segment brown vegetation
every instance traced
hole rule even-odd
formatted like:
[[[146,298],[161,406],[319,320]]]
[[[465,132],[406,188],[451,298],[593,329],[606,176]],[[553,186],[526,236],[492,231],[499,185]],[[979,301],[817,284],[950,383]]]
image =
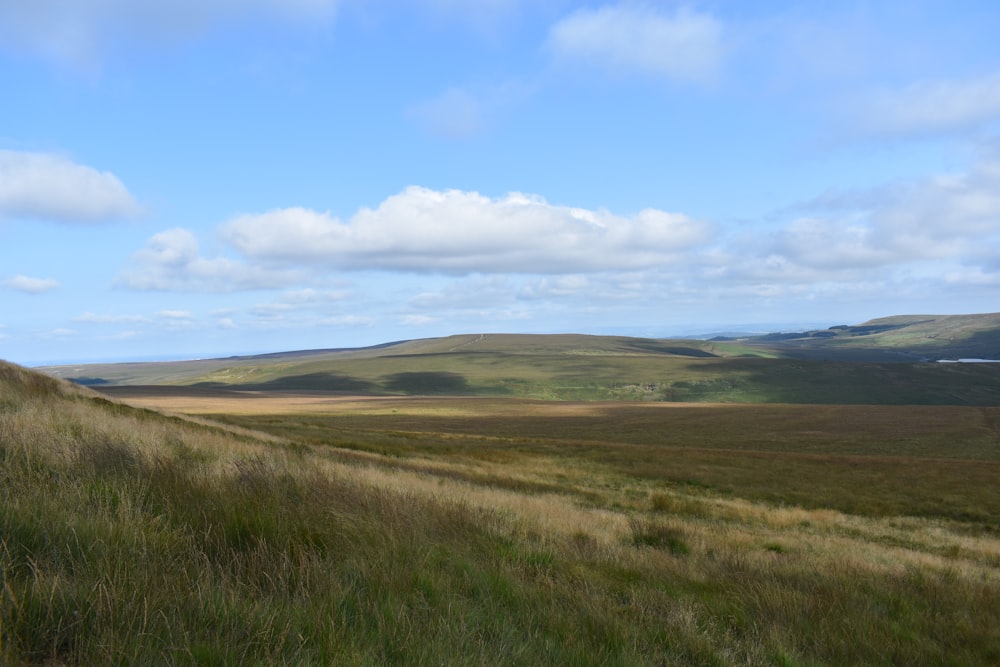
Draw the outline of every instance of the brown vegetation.
[[[0,663],[126,664],[994,664],[1000,661],[1000,513],[987,502],[996,482],[995,411],[957,408],[936,413],[775,410],[681,409],[622,406],[441,399],[327,402],[314,396],[211,405],[228,423],[192,421],[123,405],[0,363],[0,569]],[[817,491],[810,502],[791,502],[812,485]],[[888,501],[865,489],[881,483]],[[905,485],[892,481],[910,468]],[[920,491],[938,475],[940,486]],[[952,449],[928,456],[949,441]]]

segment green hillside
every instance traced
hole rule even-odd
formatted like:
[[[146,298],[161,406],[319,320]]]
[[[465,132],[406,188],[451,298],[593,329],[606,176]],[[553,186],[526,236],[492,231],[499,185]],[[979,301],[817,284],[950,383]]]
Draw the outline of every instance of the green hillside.
[[[740,339],[742,343],[780,355],[821,359],[890,361],[909,360],[913,361],[970,358],[1000,360],[1000,313],[966,315],[912,315],[888,317],[871,320],[859,325],[842,325],[823,330],[776,334]]]
[[[115,385],[171,385],[246,391],[311,391],[362,394],[506,396],[564,400],[633,400],[682,402],[932,404],[994,405],[1000,402],[1000,364],[940,364],[914,361],[891,342],[945,332],[958,342],[950,351],[972,349],[961,341],[984,340],[991,335],[981,316],[964,325],[953,317],[935,325],[926,318],[888,318],[845,330],[836,328],[832,337],[806,336],[778,340],[712,341],[649,339],[611,336],[475,334],[409,341],[355,350],[313,351],[199,361],[48,368],[48,372],[110,390]]]

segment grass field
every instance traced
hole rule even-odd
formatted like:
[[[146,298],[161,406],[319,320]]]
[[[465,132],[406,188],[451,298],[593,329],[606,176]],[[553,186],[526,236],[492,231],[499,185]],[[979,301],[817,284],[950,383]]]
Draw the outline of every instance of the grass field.
[[[207,390],[126,390],[128,405],[0,363],[0,569],[0,664],[524,664],[691,665],[998,664],[1000,654],[1000,409],[985,407],[671,405],[657,403],[551,402],[495,397],[342,396]]]

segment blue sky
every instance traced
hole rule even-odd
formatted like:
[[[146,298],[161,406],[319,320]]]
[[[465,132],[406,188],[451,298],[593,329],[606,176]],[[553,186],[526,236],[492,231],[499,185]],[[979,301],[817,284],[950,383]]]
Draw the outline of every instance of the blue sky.
[[[0,356],[22,363],[173,358],[348,346],[467,332],[583,332],[663,336],[728,328],[827,326],[894,314],[994,312],[1000,300],[1000,9],[995,2],[845,1],[572,2],[567,0],[36,0],[0,0]]]

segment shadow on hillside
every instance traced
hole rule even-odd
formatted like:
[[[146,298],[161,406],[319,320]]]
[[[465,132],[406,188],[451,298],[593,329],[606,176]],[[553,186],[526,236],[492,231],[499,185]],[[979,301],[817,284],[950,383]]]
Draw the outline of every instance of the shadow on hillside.
[[[206,389],[220,389],[240,391],[308,391],[360,394],[382,394],[386,392],[412,394],[467,394],[473,391],[465,377],[459,374],[450,372],[404,372],[385,376],[376,382],[342,374],[326,372],[311,373],[279,377],[265,382],[230,384],[206,382],[191,386]]]
[[[459,374],[450,372],[405,372],[386,376],[383,383],[384,388],[390,391],[412,394],[459,394],[468,393],[472,390],[465,377]]]
[[[993,330],[979,331],[973,333],[964,339],[950,340],[946,346],[935,346],[927,345],[919,349],[933,358],[959,358],[1000,359],[1000,330],[994,328]]]
[[[679,356],[703,358],[715,358],[719,356],[707,350],[692,346],[680,346],[653,340],[640,340],[636,341],[630,341],[629,347],[636,350],[647,353],[665,354]]]
[[[771,360],[761,359],[729,359],[712,365],[691,364],[688,368],[703,375],[704,379],[673,382],[666,393],[666,400],[685,402],[751,402],[774,403],[917,405],[996,405],[1000,398],[996,369],[990,364],[878,363],[852,363],[798,359]]]
[[[79,385],[84,386],[96,387],[97,386],[106,385],[110,383],[108,379],[96,377],[76,377],[74,378],[67,378],[72,382]]]
[[[226,385],[215,383],[201,383],[194,386],[207,387],[220,387],[237,390],[270,391],[292,391],[299,390],[362,393],[376,393],[380,389],[374,383],[351,376],[341,374],[325,372],[318,372],[305,374],[284,376],[266,382]]]

